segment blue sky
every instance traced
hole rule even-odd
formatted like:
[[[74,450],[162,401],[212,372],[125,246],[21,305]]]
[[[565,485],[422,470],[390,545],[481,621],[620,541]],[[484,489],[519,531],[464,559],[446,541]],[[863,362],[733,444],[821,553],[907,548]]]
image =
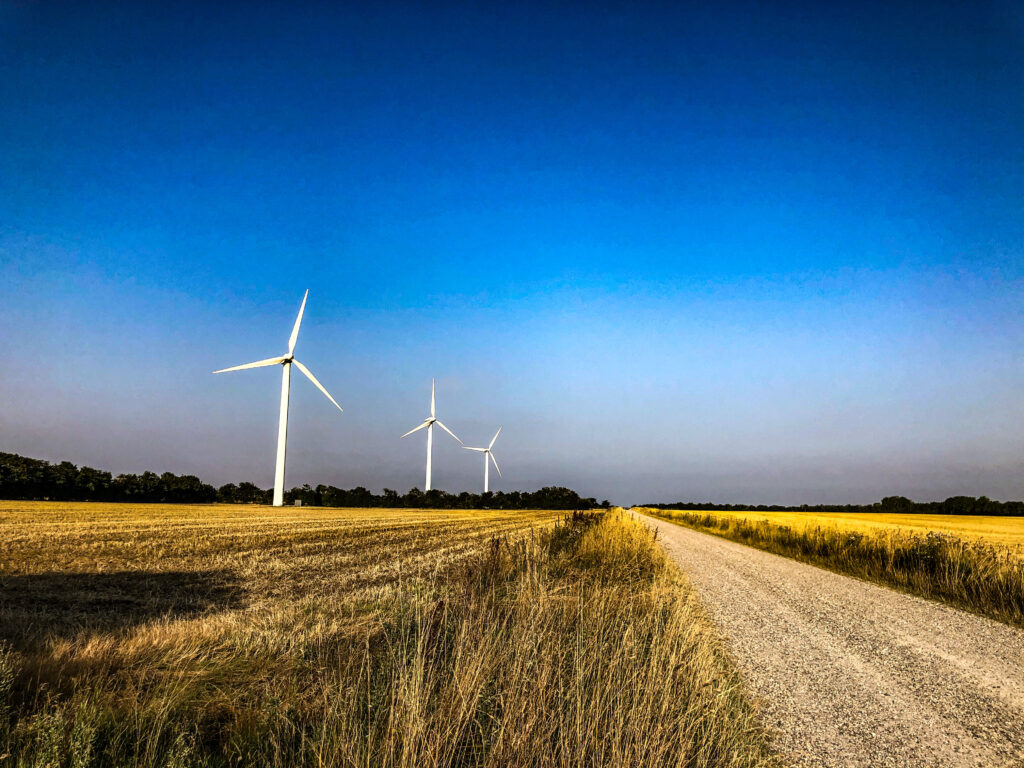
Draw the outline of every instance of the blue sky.
[[[870,501],[895,492],[926,500],[959,493],[1024,498],[1024,15],[1016,4],[721,4],[712,8],[671,4],[399,5],[91,4],[38,1],[0,6],[0,321],[7,351],[0,369],[0,449],[125,471],[188,470],[209,480],[271,482],[279,384],[274,369],[211,377],[212,369],[282,353],[304,289],[312,290],[298,354],[347,409],[341,416],[303,380],[293,386],[288,481],[404,488],[422,484],[422,443],[396,438],[425,416],[431,376],[438,377],[439,415],[470,445],[506,425],[496,449],[506,490],[558,483],[620,502],[679,499],[764,502]],[[480,484],[475,456],[438,440],[435,483],[451,491]]]

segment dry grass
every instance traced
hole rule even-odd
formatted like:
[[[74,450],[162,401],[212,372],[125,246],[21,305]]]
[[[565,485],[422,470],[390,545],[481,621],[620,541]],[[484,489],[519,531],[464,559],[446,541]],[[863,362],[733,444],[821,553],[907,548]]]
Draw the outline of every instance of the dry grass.
[[[648,530],[620,515],[581,517],[554,528],[555,513],[46,505],[7,503],[0,511],[0,626],[10,646],[0,657],[0,759],[0,765],[545,766],[759,766],[771,764],[738,680],[716,645],[713,631]]]
[[[913,527],[901,527],[896,519],[915,515],[872,515],[873,520],[858,521],[846,516],[837,524],[831,515],[788,513],[766,519],[761,513],[731,513],[644,509],[646,513],[739,542],[841,572],[873,580],[1019,626],[1024,626],[1024,557],[1019,542],[991,543],[1000,541],[978,535],[984,528],[975,517],[963,524],[967,537],[954,536],[957,520],[943,518],[944,527],[938,531],[922,528],[919,519]],[[992,528],[1008,529],[1000,518],[989,518]],[[1012,523],[1021,526],[1021,522],[1011,518]]]

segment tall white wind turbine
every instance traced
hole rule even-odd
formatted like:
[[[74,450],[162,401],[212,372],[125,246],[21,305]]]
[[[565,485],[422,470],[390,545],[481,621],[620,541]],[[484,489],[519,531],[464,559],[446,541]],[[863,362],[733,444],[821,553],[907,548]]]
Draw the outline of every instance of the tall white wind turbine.
[[[435,403],[435,382],[432,378],[432,388],[430,408],[430,416],[421,424],[403,435],[402,439],[422,429],[427,429],[427,447],[426,466],[425,491],[430,491],[432,487],[432,444],[433,444],[432,433],[434,423],[448,433],[462,445],[462,441],[455,434],[436,418]]]
[[[489,461],[494,463],[495,468],[498,472],[500,478],[501,476],[500,470],[492,452],[492,449],[501,431],[502,427],[500,425],[498,429],[487,448],[482,448],[463,446],[465,449],[479,452],[483,454],[484,464],[485,469],[484,476],[484,493],[489,493]]]
[[[291,366],[294,364],[341,412],[341,407],[304,364],[294,358],[294,351],[309,291],[307,288],[289,339],[287,355],[222,369],[214,372],[216,374],[239,370],[277,365],[282,365],[282,382],[277,453],[273,502],[274,506],[282,506],[283,502],[290,381]]]

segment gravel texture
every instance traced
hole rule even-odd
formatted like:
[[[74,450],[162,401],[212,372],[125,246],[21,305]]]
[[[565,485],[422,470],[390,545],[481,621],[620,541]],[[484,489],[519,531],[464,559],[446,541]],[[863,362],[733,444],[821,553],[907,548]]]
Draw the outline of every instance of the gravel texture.
[[[984,618],[649,517],[640,516],[658,530],[659,539],[693,582],[756,698],[774,746],[785,762],[795,766],[864,767],[1024,766],[1024,631]]]

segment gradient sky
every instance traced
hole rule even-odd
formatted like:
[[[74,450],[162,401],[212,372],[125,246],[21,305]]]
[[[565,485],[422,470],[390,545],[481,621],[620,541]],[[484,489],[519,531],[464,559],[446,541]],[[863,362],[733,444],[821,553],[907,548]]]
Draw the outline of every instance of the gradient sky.
[[[616,4],[424,5],[0,2],[0,450],[124,471],[192,472],[211,482],[272,482],[280,376],[275,368],[212,377],[211,370],[282,353],[304,289],[311,291],[297,354],[342,403],[343,416],[303,379],[293,379],[288,481],[405,489],[423,483],[423,435],[397,439],[427,415],[430,378],[438,377],[438,415],[470,445],[485,444],[500,423],[498,490],[561,484],[615,502],[702,500],[762,503],[868,502],[896,492],[922,501],[961,494],[1024,499],[1024,11],[1019,3]],[[453,491],[480,487],[480,460],[441,434],[435,443],[435,485]]]

